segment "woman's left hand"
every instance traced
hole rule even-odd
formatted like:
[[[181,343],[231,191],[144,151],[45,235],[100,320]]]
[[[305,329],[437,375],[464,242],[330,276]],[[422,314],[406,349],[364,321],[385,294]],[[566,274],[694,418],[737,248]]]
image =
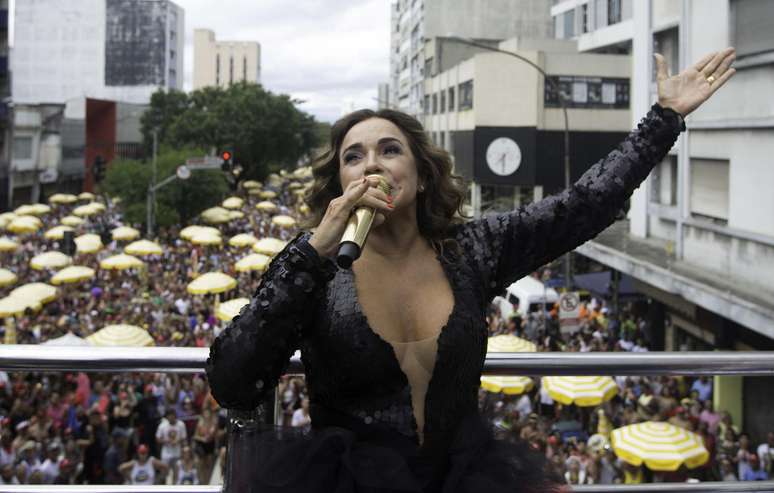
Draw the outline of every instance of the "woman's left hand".
[[[677,75],[670,76],[665,58],[660,54],[655,54],[657,69],[658,102],[663,107],[670,108],[679,113],[684,117],[696,109],[733,76],[736,70],[729,67],[735,58],[735,49],[730,47],[721,51],[710,53],[696,63]]]

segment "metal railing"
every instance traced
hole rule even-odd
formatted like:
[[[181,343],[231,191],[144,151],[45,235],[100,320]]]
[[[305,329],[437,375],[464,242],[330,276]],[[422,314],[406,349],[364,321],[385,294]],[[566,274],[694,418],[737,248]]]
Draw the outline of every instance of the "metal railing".
[[[553,375],[761,375],[774,376],[774,352],[652,352],[648,353],[503,353],[487,355],[483,371],[488,374]],[[0,370],[12,371],[150,372],[201,373],[209,352],[207,348],[166,348],[162,347],[132,348],[52,347],[34,345],[0,345]],[[595,485],[574,487],[573,491],[585,493],[605,493],[770,492],[774,493],[774,481],[752,482],[658,483],[635,485]],[[213,493],[221,491],[221,486],[147,486],[125,485],[0,485],[0,493],[125,493]],[[291,360],[289,373],[302,373],[302,367],[297,353]]]

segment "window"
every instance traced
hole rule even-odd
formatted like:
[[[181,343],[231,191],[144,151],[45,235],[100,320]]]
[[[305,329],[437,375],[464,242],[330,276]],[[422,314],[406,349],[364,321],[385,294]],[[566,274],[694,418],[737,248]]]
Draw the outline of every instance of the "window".
[[[216,71],[215,69],[216,75],[216,85],[220,85],[220,55],[216,53]]]
[[[559,93],[568,108],[586,108],[629,109],[629,79],[579,76],[549,76],[550,80],[545,83],[544,90],[544,107],[549,108],[560,108]]]
[[[677,203],[677,156],[672,155],[668,155],[661,163],[656,166],[651,176],[651,202],[674,207]]]
[[[442,131],[440,133],[440,147],[445,149],[446,144],[446,140],[445,135],[446,137],[446,132]]]
[[[444,113],[446,110],[446,91],[442,90],[440,92],[440,110],[439,108],[440,113]]]
[[[431,96],[428,95],[424,96],[424,112],[425,114],[429,114],[430,112],[430,97]]]
[[[233,57],[234,56],[230,57],[229,76],[229,84],[233,84],[234,68],[234,61]]]
[[[459,94],[459,110],[467,110],[473,108],[473,80],[470,80],[459,84],[458,88]]]
[[[437,114],[438,110],[438,99],[437,94],[433,94],[432,97],[432,114]]]
[[[18,136],[14,137],[13,144],[13,158],[16,159],[27,160],[32,159],[32,150],[33,138],[30,136]]]
[[[590,31],[590,24],[588,4],[584,4],[580,7],[581,11],[580,19],[581,17],[581,33],[586,33]]]
[[[621,22],[622,18],[621,11],[621,0],[608,0],[607,5],[608,22],[606,23],[609,25],[615,24]]]
[[[737,56],[740,57],[774,51],[774,31],[771,27],[774,19],[774,3],[770,0],[731,0],[730,5],[731,33],[732,44],[736,49]]]
[[[675,74],[679,73],[679,36],[678,27],[673,28],[658,32],[653,34],[653,49],[654,53],[659,53],[664,56],[671,74]],[[655,83],[656,77],[656,65],[654,61],[651,81]]]
[[[690,162],[690,212],[695,216],[707,218],[725,225],[728,219],[729,203],[729,160],[724,160],[692,158]]]
[[[567,39],[571,38],[575,36],[575,10],[569,10],[563,14],[564,35],[563,38]]]
[[[243,57],[243,80],[245,81],[249,80],[247,78],[247,61],[246,57]]]
[[[452,112],[456,110],[455,105],[455,91],[454,87],[450,87],[448,90],[448,109],[451,113]]]
[[[424,77],[430,77],[435,74],[432,74],[432,70],[433,58],[431,57],[427,59],[426,58],[424,65]]]

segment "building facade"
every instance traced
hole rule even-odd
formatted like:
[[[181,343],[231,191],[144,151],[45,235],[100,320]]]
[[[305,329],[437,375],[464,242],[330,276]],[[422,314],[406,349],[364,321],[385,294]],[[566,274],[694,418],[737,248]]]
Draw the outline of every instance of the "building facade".
[[[233,83],[244,82],[260,83],[261,63],[261,51],[259,42],[243,41],[216,41],[214,32],[207,29],[194,29],[194,59],[193,90],[208,86],[227,87]]]
[[[666,350],[691,349],[774,350],[774,289],[770,283],[774,275],[774,173],[774,94],[771,90],[774,73],[774,3],[766,0],[586,0],[557,1],[551,10],[559,37],[576,39],[581,53],[631,53],[632,65],[632,125],[638,121],[657,98],[652,54],[656,51],[666,55],[672,74],[684,69],[707,53],[733,45],[737,51],[736,74],[714,97],[686,119],[687,129],[671,152],[634,194],[627,225],[617,225],[576,251],[633,278],[639,289],[653,299],[659,342]],[[774,418],[756,411],[771,405],[766,379],[740,376],[736,385],[717,384],[726,391],[725,405],[732,407],[735,421],[756,435],[774,426]]]
[[[8,180],[10,149],[8,144],[9,140],[9,115],[10,77],[9,54],[9,17],[8,0],[0,0],[0,208],[8,202]]]
[[[397,0],[391,6],[391,17],[390,88],[392,93],[391,102],[401,109],[417,116],[421,114],[424,97],[424,80],[427,75],[426,71],[425,40],[455,35],[479,39],[489,39],[500,40],[518,36],[534,38],[553,38],[553,26],[548,3],[543,0],[488,0],[484,2],[479,0]]]

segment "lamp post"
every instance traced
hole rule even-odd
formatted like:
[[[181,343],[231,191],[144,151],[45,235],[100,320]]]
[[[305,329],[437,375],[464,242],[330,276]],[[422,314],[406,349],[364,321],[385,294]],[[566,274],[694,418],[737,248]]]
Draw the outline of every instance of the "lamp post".
[[[551,85],[557,95],[557,98],[563,112],[564,122],[564,163],[565,189],[570,188],[570,166],[569,143],[569,129],[568,116],[566,104],[558,85],[542,68],[527,58],[517,53],[479,43],[472,39],[455,35],[449,35],[448,39],[479,48],[490,51],[505,54],[515,58],[527,64],[537,70],[544,78],[545,82]],[[565,286],[568,292],[571,287],[571,252],[565,253]]]

